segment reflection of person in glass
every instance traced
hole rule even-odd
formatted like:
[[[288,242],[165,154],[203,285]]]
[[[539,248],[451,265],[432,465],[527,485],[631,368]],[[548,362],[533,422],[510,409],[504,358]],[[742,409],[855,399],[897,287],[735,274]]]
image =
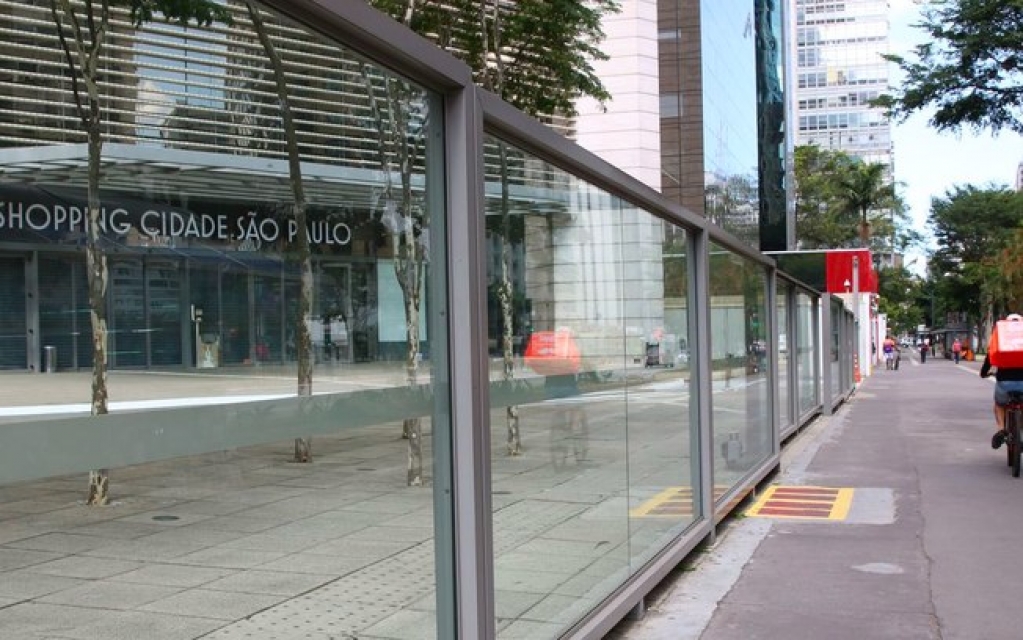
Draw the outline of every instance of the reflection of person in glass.
[[[579,377],[577,372],[557,375],[546,376],[545,387],[549,399],[558,401],[557,408],[554,412],[551,428],[551,449],[552,461],[555,467],[563,466],[571,455],[578,462],[582,462],[586,459],[588,451],[588,422],[583,399],[580,398]]]

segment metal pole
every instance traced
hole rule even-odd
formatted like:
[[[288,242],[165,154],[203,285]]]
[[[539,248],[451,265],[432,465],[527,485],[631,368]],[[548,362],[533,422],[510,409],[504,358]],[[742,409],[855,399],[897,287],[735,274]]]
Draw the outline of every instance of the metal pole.
[[[853,256],[852,261],[852,283],[855,325],[854,330],[854,351],[857,355],[861,369],[865,366],[866,361],[861,352],[861,337],[860,302],[859,279],[859,256]]]

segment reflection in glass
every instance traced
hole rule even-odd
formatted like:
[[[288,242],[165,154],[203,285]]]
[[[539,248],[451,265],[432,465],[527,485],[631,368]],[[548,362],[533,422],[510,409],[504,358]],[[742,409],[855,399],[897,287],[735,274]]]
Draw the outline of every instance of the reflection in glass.
[[[272,637],[313,617],[329,636],[395,637],[411,627],[417,639],[437,636],[434,508],[451,496],[434,494],[433,436],[448,429],[446,399],[433,397],[434,374],[446,368],[446,353],[432,353],[425,339],[443,337],[442,306],[422,304],[441,287],[428,265],[445,263],[442,246],[428,241],[444,214],[427,196],[445,164],[428,112],[438,98],[302,27],[264,11],[267,33],[282,58],[295,125],[284,132],[274,74],[246,11],[228,2],[234,23],[184,29],[154,21],[134,30],[117,10],[100,64],[105,79],[102,205],[107,213],[100,243],[108,257],[109,416],[90,418],[92,338],[82,245],[87,153],[48,1],[0,2],[10,32],[0,45],[3,60],[24,60],[16,75],[0,69],[0,203],[20,211],[0,229],[0,240],[11,255],[0,258],[0,367],[12,369],[10,391],[0,398],[0,540],[16,549],[44,540],[35,562],[0,565],[5,594],[0,629],[15,618],[34,627],[53,617],[31,601],[47,595],[69,611],[86,611],[98,590],[134,593],[121,601],[125,637]],[[322,331],[311,396],[298,398],[295,335],[300,324],[297,237],[309,236],[316,284],[312,306]],[[289,132],[297,140],[309,224],[299,230],[286,143]],[[409,487],[409,442],[400,437],[406,420],[420,420],[424,487]],[[83,507],[88,469],[109,468],[111,507]],[[105,567],[37,591],[33,586],[63,566]],[[56,351],[56,375],[22,374],[46,346]],[[313,463],[291,464],[293,439],[313,437]],[[105,637],[110,621],[86,616],[78,626],[83,637]],[[450,467],[449,451],[437,451],[442,466]],[[49,544],[45,540],[75,539],[80,545]]]
[[[792,355],[789,347],[788,322],[788,313],[789,303],[793,295],[793,289],[791,285],[779,282],[777,288],[776,315],[778,362],[777,370],[779,394],[778,398],[780,426],[783,429],[792,425],[793,421],[790,413],[791,389],[789,385],[789,375],[792,369]]]
[[[808,294],[800,292],[797,296],[797,323],[796,332],[799,409],[801,417],[812,410],[820,404],[818,393],[818,375],[815,363],[815,355],[814,346],[818,331],[818,327],[814,314],[814,302]]]
[[[629,574],[693,520],[691,438],[689,413],[686,233],[496,139],[487,140],[488,321],[491,359],[491,420],[497,625],[500,637],[551,637],[560,635],[607,596]]]
[[[768,354],[766,331],[766,274],[763,268],[721,247],[713,245],[710,258],[711,353],[713,374],[712,410],[714,445],[714,484],[717,491],[727,490],[771,453],[773,445],[771,407],[767,381]]]

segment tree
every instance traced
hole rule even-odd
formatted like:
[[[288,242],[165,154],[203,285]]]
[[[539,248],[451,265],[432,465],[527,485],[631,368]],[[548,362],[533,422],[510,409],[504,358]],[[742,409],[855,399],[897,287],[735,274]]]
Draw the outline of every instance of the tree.
[[[936,292],[944,308],[963,312],[986,323],[996,314],[1007,309],[1019,293],[1011,287],[1012,269],[1003,270],[1002,258],[1010,262],[1019,250],[1011,244],[1023,222],[1023,194],[1001,187],[991,186],[984,188],[969,185],[954,187],[946,191],[944,197],[932,199],[929,223],[938,246],[930,261],[930,271],[938,280]]]
[[[272,69],[288,157],[289,175],[293,198],[291,215],[296,225],[296,257],[300,272],[300,291],[296,312],[297,394],[301,400],[312,396],[313,363],[312,342],[309,329],[310,325],[313,290],[312,262],[307,227],[307,202],[302,181],[301,164],[297,136],[282,59],[270,37],[258,8],[251,0],[246,0],[246,7],[256,35],[262,46]],[[312,462],[311,438],[295,438],[294,447],[294,462]]]
[[[838,177],[838,185],[837,199],[840,206],[847,214],[857,214],[858,220],[860,247],[870,248],[872,216],[895,206],[895,195],[894,188],[887,176],[888,168],[880,163],[866,163],[857,160]]]
[[[107,365],[106,290],[108,282],[107,259],[100,225],[101,201],[99,193],[103,136],[102,90],[100,65],[110,28],[111,12],[118,8],[127,10],[131,24],[137,29],[160,13],[166,21],[186,26],[193,21],[200,25],[208,25],[215,21],[230,22],[230,15],[227,9],[210,0],[101,0],[98,7],[93,0],[86,0],[84,4],[74,3],[69,0],[51,0],[51,13],[68,66],[76,112],[87,137],[88,159],[86,258],[87,283],[92,329],[93,356],[91,416],[108,414]],[[90,472],[87,504],[104,506],[109,500],[109,476],[106,468]]]
[[[887,316],[891,333],[903,334],[913,331],[917,325],[922,323],[925,313],[918,303],[923,283],[905,267],[889,267],[878,270],[879,311]]]
[[[820,249],[850,247],[856,236],[856,215],[837,205],[839,178],[854,160],[844,152],[824,149],[814,145],[796,146],[794,153],[795,207],[797,247],[801,249]]]
[[[574,115],[576,99],[587,95],[603,102],[610,97],[591,67],[591,60],[607,59],[598,46],[603,37],[601,22],[602,15],[617,8],[615,1],[581,2],[577,0],[523,0],[513,3],[491,0],[405,2],[398,0],[374,0],[372,4],[465,61],[472,69],[475,82],[527,113],[539,118]],[[512,235],[509,182],[509,149],[499,141],[498,150],[502,191],[500,209],[501,266],[497,290],[502,316],[503,375],[506,380],[514,378],[513,339],[514,298],[510,267]],[[516,455],[520,449],[517,406],[507,408],[509,454]],[[399,272],[399,280],[408,279],[408,292],[416,291],[417,281]],[[405,432],[410,438],[410,447],[417,437],[406,420]],[[390,89],[387,109],[393,114],[401,106],[390,99]],[[402,220],[410,209],[406,200],[401,200]],[[416,475],[412,469],[414,457],[410,448],[410,484]],[[418,308],[418,302],[406,300],[406,309]],[[398,119],[390,118],[391,126],[402,127]],[[424,220],[406,226],[426,225]],[[413,350],[410,332],[409,354]],[[382,102],[373,111],[381,112]]]
[[[1023,134],[1023,4],[1018,0],[943,0],[930,3],[923,11],[922,23],[915,25],[927,32],[927,41],[917,46],[912,60],[896,55],[884,56],[899,66],[905,74],[902,88],[893,93],[882,96],[873,103],[886,108],[893,117],[904,119],[915,112],[931,106],[936,110],[929,123],[938,130],[958,130],[965,125],[977,130],[988,129],[996,132],[1004,128]]]

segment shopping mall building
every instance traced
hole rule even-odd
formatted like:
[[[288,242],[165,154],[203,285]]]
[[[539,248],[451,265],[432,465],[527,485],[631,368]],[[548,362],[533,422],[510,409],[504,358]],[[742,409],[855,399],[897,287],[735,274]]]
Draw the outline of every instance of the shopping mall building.
[[[627,613],[778,465],[783,439],[817,415],[830,412],[852,389],[853,318],[838,300],[779,271],[774,260],[758,251],[785,236],[779,9],[772,1],[645,3],[664,72],[655,128],[664,193],[570,141],[589,121],[549,129],[473,85],[469,67],[363,3],[346,0],[271,0],[260,4],[267,37],[281,58],[294,129],[284,128],[277,77],[245,3],[228,0],[232,23],[183,27],[152,20],[138,28],[115,9],[97,69],[102,149],[90,148],[75,102],[75,87],[49,1],[0,0],[0,366],[8,382],[0,415],[0,547],[38,536],[73,536],[61,559],[91,563],[129,534],[150,574],[197,572],[185,582],[199,603],[222,593],[196,577],[213,566],[233,580],[302,573],[305,589],[264,592],[256,607],[236,616],[195,614],[194,637],[285,637],[299,607],[331,633],[369,638],[599,637]],[[89,416],[94,350],[86,250],[91,246],[105,258],[109,415]],[[296,395],[302,233],[310,240],[313,292],[309,325],[315,364],[312,397]],[[580,356],[565,375],[523,357],[532,336],[569,334]],[[84,473],[108,468],[113,506],[83,507]],[[61,591],[3,591],[0,615],[32,616],[34,600]],[[156,591],[132,613],[150,629],[171,628]],[[412,482],[412,443],[398,437],[411,420],[422,427],[421,473]],[[89,228],[90,167],[97,164],[100,208],[94,237]],[[290,442],[313,436],[313,463],[289,464]],[[299,192],[306,206],[304,229],[294,211]],[[117,583],[118,576],[101,572],[86,579]],[[18,507],[40,499],[45,515]]]

